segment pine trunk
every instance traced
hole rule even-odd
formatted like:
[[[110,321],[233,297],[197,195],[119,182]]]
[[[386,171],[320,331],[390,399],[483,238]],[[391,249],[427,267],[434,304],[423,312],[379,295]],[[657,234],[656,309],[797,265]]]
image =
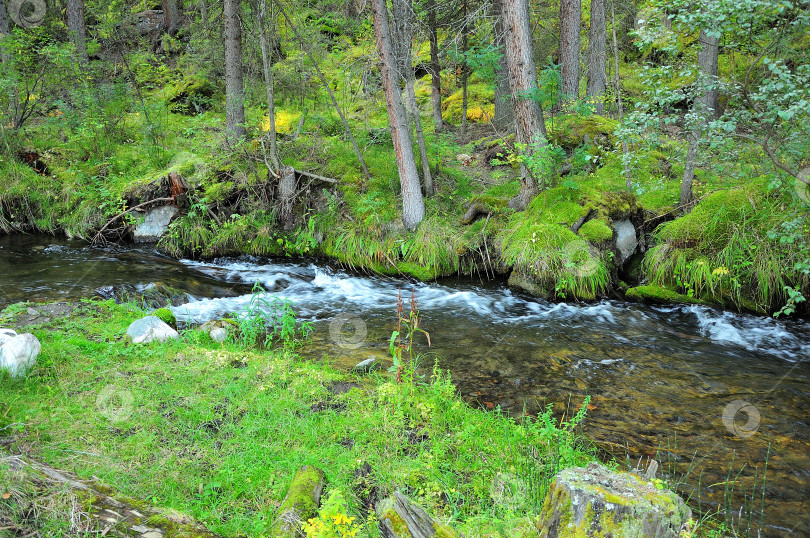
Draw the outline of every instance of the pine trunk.
[[[442,132],[444,128],[444,124],[442,116],[441,77],[441,70],[439,62],[438,34],[437,21],[437,9],[436,0],[430,0],[427,7],[428,11],[429,39],[430,43],[430,62],[429,66],[431,77],[432,87],[432,91],[431,95],[433,112],[434,126],[436,132]]]
[[[564,95],[565,99],[577,99],[579,95],[580,34],[581,16],[581,0],[561,0],[560,15],[560,40],[559,55],[561,79],[561,90]]]
[[[88,61],[86,29],[85,22],[84,5],[82,0],[67,0],[66,4],[67,20],[71,41],[75,47],[79,58],[84,61]]]
[[[241,0],[225,0],[223,11],[225,26],[225,70],[226,102],[226,136],[230,140],[246,137],[244,102],[243,77],[241,31]]]
[[[494,43],[500,55],[499,64],[499,70],[494,99],[494,113],[493,124],[496,129],[509,131],[514,121],[514,110],[511,101],[511,94],[509,85],[508,70],[506,62],[506,54],[504,40],[504,30],[501,0],[495,0],[493,4],[493,16],[495,21],[494,28]]]
[[[591,7],[588,52],[588,71],[586,89],[586,96],[593,105],[598,114],[604,114],[605,102],[605,94],[607,81],[606,72],[606,47],[607,39],[605,5],[605,0],[591,0]]]
[[[701,47],[698,54],[698,67],[705,90],[701,98],[702,103],[708,111],[710,117],[717,117],[719,110],[719,90],[717,86],[718,76],[719,40],[717,37],[712,37],[701,31],[699,39],[700,39]]]
[[[179,23],[179,12],[177,2],[176,0],[162,0],[162,5],[164,17],[164,23],[166,31],[170,36],[174,36],[176,34]]]
[[[407,124],[405,110],[401,99],[395,62],[390,36],[389,18],[385,0],[372,0],[372,6],[375,38],[380,59],[380,68],[385,95],[392,137],[401,187],[403,203],[403,223],[407,229],[414,230],[424,217],[425,209],[413,149]]]
[[[271,52],[267,37],[267,33],[265,27],[267,12],[266,0],[258,0],[258,6],[256,10],[258,17],[257,26],[258,24],[260,46],[262,57],[262,63],[263,75],[265,83],[268,112],[268,132],[267,136],[269,148],[268,151],[268,158],[271,164],[274,168],[274,173],[279,174],[280,163],[278,155],[277,142],[277,135],[275,125],[274,98],[274,83],[272,69],[272,63]]]
[[[528,4],[527,0],[503,0],[502,7],[505,46],[509,80],[516,120],[517,134],[517,142],[531,151],[534,143],[545,146],[547,138],[542,109],[539,103],[530,97],[537,89],[537,77],[532,48]],[[512,203],[516,209],[525,209],[539,191],[536,178],[532,177],[525,165],[521,165],[522,174],[520,193]]]

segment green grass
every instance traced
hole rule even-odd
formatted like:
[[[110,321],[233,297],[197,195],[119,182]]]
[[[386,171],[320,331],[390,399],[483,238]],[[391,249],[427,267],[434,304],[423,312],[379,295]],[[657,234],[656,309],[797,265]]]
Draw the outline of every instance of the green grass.
[[[353,472],[367,461],[374,471],[371,484],[383,497],[399,489],[457,528],[512,528],[512,522],[538,513],[547,480],[562,466],[585,464],[594,457],[572,426],[561,425],[551,413],[518,422],[499,413],[475,410],[458,398],[446,373],[435,370],[426,384],[398,385],[386,376],[355,379],[323,362],[311,362],[280,348],[257,353],[231,344],[217,345],[199,330],[184,331],[179,341],[145,346],[128,343],[123,335],[129,323],[144,314],[138,308],[106,302],[83,302],[70,317],[30,328],[44,346],[36,368],[25,380],[0,379],[0,427],[17,424],[10,449],[77,473],[81,478],[95,477],[122,494],[190,514],[223,535],[265,535],[295,471],[304,464],[317,465],[327,473],[328,492],[338,489],[348,494],[350,514],[363,523],[363,536],[378,536],[373,522],[366,522],[360,512]],[[492,496],[492,485],[499,473],[510,473],[531,486],[532,495],[500,502]],[[100,397],[105,392],[132,396],[133,408],[113,413]],[[330,389],[335,382],[357,381],[362,386],[335,396]],[[23,508],[14,499],[1,501],[6,512],[22,517]],[[13,306],[1,315],[5,326],[20,308]],[[0,468],[0,483],[9,479],[8,469]]]

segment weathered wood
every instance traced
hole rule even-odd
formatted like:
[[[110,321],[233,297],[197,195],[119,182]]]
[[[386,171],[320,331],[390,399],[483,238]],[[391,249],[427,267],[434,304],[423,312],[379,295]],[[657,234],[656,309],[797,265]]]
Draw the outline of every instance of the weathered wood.
[[[169,509],[161,509],[150,505],[145,502],[120,495],[107,488],[77,478],[65,471],[56,469],[43,463],[18,456],[5,456],[0,459],[10,467],[13,472],[21,473],[21,480],[32,480],[37,483],[39,489],[48,486],[54,488],[67,488],[80,499],[83,509],[93,522],[88,529],[94,528],[102,536],[118,537],[165,538],[178,538],[192,536],[200,538],[218,538],[218,536],[187,516]],[[13,523],[0,520],[1,524],[8,525],[12,529],[18,529]]]
[[[338,184],[339,180],[310,172],[308,171],[298,169],[294,169],[294,173],[308,177],[312,179],[332,184]]]
[[[302,524],[309,519],[316,516],[325,481],[325,473],[317,467],[306,465],[296,472],[287,495],[279,508],[276,519],[273,524],[270,535],[276,537],[296,537],[302,535]]]
[[[449,538],[455,537],[456,533],[452,529],[433,520],[423,507],[413,502],[397,491],[393,496],[378,502],[375,508],[379,519],[379,527],[383,538],[431,538],[438,536]]]
[[[472,202],[459,222],[463,225],[469,225],[484,217],[491,215],[492,209],[480,202]]]
[[[578,231],[586,221],[588,221],[595,212],[595,210],[591,209],[576,222],[571,228],[571,232],[577,233]]]

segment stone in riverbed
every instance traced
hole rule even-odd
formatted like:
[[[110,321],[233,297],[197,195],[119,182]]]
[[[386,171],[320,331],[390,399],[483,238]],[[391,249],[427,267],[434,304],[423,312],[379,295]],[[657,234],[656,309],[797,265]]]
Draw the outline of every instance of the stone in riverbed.
[[[209,337],[216,342],[221,343],[226,341],[228,337],[228,333],[227,329],[220,327],[212,329],[209,333]]]
[[[17,335],[14,331],[7,329],[0,329],[0,370],[7,370],[12,377],[23,377],[36,363],[36,359],[39,355],[41,351],[41,345],[36,337],[31,334],[27,334]]]
[[[154,341],[164,342],[170,339],[175,339],[179,338],[179,333],[173,329],[167,324],[155,316],[148,316],[132,323],[127,330],[127,335],[132,339],[133,343],[150,343]]]
[[[144,220],[136,225],[132,235],[135,242],[153,242],[158,241],[168,228],[170,222],[177,212],[178,208],[171,205],[167,205],[152,209],[145,214]]]
[[[354,366],[351,370],[352,373],[366,374],[376,370],[380,370],[381,366],[379,362],[376,358],[372,357],[361,362]]]
[[[614,472],[593,462],[586,468],[566,468],[558,474],[548,493],[542,510],[539,537],[564,536],[619,536],[629,538],[653,537],[658,538],[677,538],[682,527],[691,518],[691,511],[680,497],[667,489],[659,489],[652,483],[629,473]]]

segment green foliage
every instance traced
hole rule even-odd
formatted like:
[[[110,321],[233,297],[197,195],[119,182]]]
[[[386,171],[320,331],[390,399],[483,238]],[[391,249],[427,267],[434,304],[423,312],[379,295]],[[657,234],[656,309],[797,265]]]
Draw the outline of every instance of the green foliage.
[[[613,231],[607,223],[599,219],[593,219],[583,224],[581,228],[579,229],[578,234],[586,240],[593,243],[609,241],[613,236]]]
[[[348,504],[343,493],[339,488],[330,491],[328,498],[322,505],[316,518],[311,518],[302,528],[308,538],[346,538],[356,536],[361,529],[355,521],[355,517],[348,516]]]
[[[295,314],[289,302],[269,295],[257,281],[253,288],[250,302],[245,309],[234,315],[236,321],[238,325],[238,330],[232,338],[244,348],[251,348],[257,346],[268,348],[277,343],[281,343],[285,349],[292,351],[299,347],[308,339],[313,327],[310,322],[302,322],[299,330]]]
[[[172,311],[167,308],[158,308],[153,314],[165,323],[173,328],[177,329],[177,321],[175,316]]]

